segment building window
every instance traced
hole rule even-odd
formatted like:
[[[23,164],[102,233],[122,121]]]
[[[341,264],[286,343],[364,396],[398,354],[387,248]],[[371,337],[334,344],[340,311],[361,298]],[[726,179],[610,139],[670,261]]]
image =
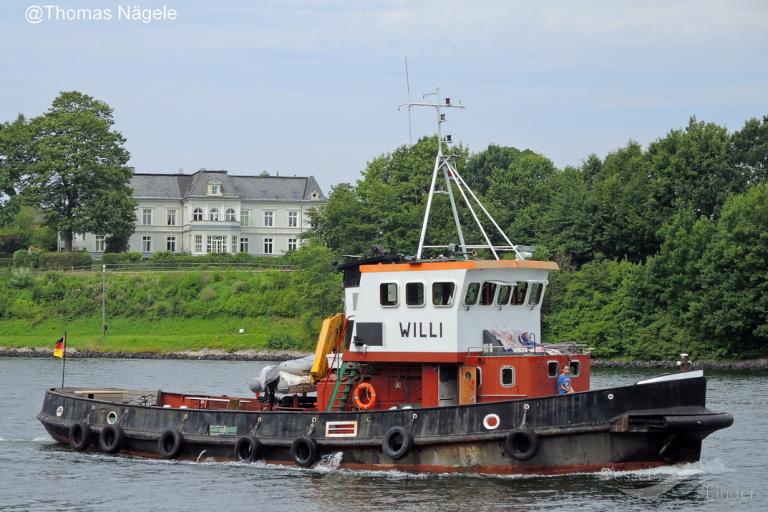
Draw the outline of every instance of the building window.
[[[265,238],[264,241],[264,254],[273,254],[273,239],[271,238]]]
[[[236,235],[232,235],[231,238],[231,253],[236,253],[237,251],[237,246],[238,238]]]
[[[217,208],[211,208],[209,212],[209,220],[212,221],[219,221],[219,212]]]
[[[235,210],[231,208],[228,208],[225,212],[225,221],[232,222],[236,220],[235,214]]]
[[[393,307],[397,306],[398,302],[398,287],[396,283],[382,283],[380,286],[380,305],[387,307]]]
[[[151,252],[151,237],[149,236],[143,236],[142,239],[142,251],[146,253]]]
[[[297,248],[298,242],[297,238],[288,238],[288,250],[291,251],[295,251]]]
[[[145,225],[151,225],[152,223],[152,209],[150,208],[143,208],[142,211],[142,224]]]
[[[241,226],[249,226],[250,222],[250,210],[241,210],[240,213],[240,222]]]
[[[455,284],[451,282],[435,282],[432,286],[432,303],[436,306],[448,306],[452,305],[453,297],[455,288]]]
[[[288,227],[294,228],[298,227],[298,212],[296,211],[289,211],[288,214]]]
[[[523,305],[528,286],[528,282],[522,281],[524,282],[517,282],[512,294],[511,305]]]
[[[424,306],[424,287],[423,283],[406,283],[406,305],[411,306]]]
[[[512,387],[516,384],[516,379],[515,368],[511,366],[502,366],[500,370],[500,382],[503,387]]]
[[[208,235],[207,238],[207,249],[206,247],[208,253],[221,253],[225,252],[226,241],[224,235]]]
[[[240,252],[247,253],[249,252],[249,238],[245,237],[241,237],[240,240]]]
[[[176,209],[168,209],[167,212],[167,225],[170,226],[175,226],[176,224]]]
[[[203,212],[202,208],[195,208],[193,211],[193,221],[203,221]]]
[[[272,211],[265,211],[264,214],[264,226],[267,227],[273,227],[274,223],[274,212]]]
[[[105,236],[103,235],[95,235],[95,251],[98,252],[104,252],[105,250]]]
[[[166,249],[168,252],[176,252],[176,237],[174,236],[168,236],[167,238],[167,242]]]
[[[221,195],[222,191],[220,182],[213,181],[208,183],[208,195],[212,195],[217,196]]]
[[[203,236],[199,234],[198,234],[196,235],[195,236],[195,244],[194,249],[196,253],[202,253],[203,251]]]

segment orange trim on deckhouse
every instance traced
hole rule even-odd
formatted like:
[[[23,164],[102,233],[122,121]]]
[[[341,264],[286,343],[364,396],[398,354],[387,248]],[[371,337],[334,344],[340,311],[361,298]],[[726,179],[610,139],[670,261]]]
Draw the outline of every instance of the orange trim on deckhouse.
[[[474,261],[471,260],[467,261],[431,261],[397,264],[379,264],[361,265],[359,270],[363,273],[382,272],[425,271],[448,270],[471,269],[497,269],[512,268],[546,270],[559,270],[558,264],[554,262],[531,260],[482,260]]]

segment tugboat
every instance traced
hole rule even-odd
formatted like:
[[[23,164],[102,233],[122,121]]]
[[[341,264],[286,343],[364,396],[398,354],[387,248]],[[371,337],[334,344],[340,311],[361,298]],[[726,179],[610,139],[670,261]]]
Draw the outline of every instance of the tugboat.
[[[510,241],[458,172],[453,156],[444,152],[451,137],[441,135],[445,109],[459,107],[446,100],[407,104],[432,108],[437,112],[438,148],[416,256],[390,254],[376,247],[374,257],[353,259],[335,266],[343,275],[345,313],[324,320],[313,358],[266,368],[252,386],[257,396],[237,397],[176,393],[167,391],[68,387],[48,389],[38,418],[55,441],[78,449],[172,459],[255,461],[311,467],[327,455],[336,455],[342,468],[447,473],[538,474],[637,469],[699,460],[704,437],[733,423],[733,416],[706,409],[706,380],[701,370],[677,372],[610,389],[590,389],[590,350],[578,344],[543,344],[540,316],[549,273],[558,269],[555,263],[535,260]],[[459,242],[442,245],[425,245],[433,199],[437,193],[448,195]],[[466,244],[453,189],[457,190],[484,240],[477,245]],[[483,225],[487,220],[505,244],[495,246]],[[473,259],[481,250],[488,259]]]

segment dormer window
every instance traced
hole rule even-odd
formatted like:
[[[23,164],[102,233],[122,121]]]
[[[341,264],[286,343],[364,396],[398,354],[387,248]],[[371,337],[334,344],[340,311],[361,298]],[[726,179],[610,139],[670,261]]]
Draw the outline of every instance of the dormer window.
[[[216,181],[212,181],[208,183],[208,195],[218,196],[222,195],[221,182]]]

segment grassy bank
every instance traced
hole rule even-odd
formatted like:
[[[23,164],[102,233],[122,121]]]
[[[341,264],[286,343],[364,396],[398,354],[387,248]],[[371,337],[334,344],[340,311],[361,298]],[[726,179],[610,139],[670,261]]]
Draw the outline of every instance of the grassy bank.
[[[100,316],[70,320],[48,320],[34,324],[21,320],[0,320],[0,347],[13,348],[29,347],[52,348],[55,341],[67,330],[68,334],[68,347],[84,350],[107,352],[113,351],[162,353],[193,350],[214,349],[229,351],[256,349],[298,349],[307,347],[310,343],[296,343],[304,337],[302,320],[294,318],[267,317],[206,319],[202,318],[172,318],[153,320],[134,318],[114,318],[109,321],[109,329],[106,338],[100,335],[101,321]],[[244,334],[237,333],[242,328],[246,330]]]

